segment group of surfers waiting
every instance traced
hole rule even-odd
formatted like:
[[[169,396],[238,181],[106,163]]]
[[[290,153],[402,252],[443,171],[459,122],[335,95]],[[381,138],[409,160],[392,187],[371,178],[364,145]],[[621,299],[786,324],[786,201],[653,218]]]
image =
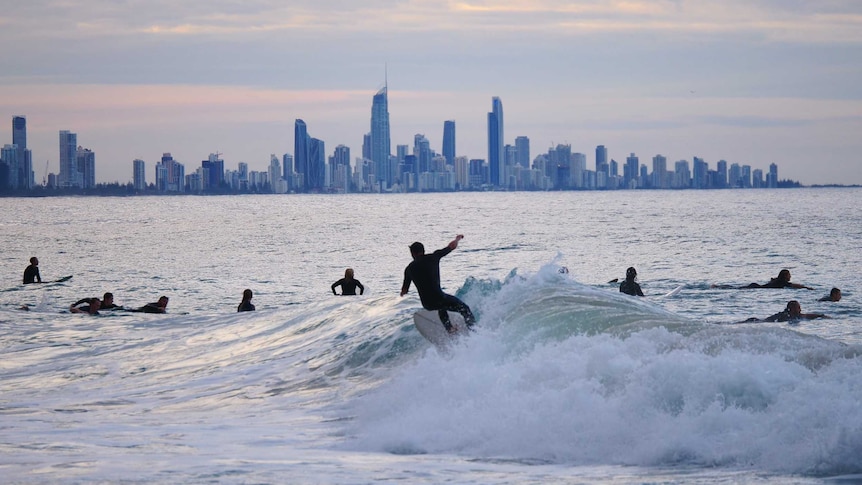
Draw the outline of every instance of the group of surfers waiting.
[[[448,245],[427,255],[422,242],[414,242],[409,247],[412,260],[405,269],[400,296],[408,294],[411,284],[415,285],[422,305],[427,310],[437,311],[443,325],[448,333],[456,333],[458,328],[451,324],[448,311],[453,311],[461,314],[468,329],[472,329],[476,319],[468,305],[456,297],[443,292],[440,281],[440,260],[457,248],[464,235],[458,234]],[[101,298],[85,298],[70,306],[70,312],[95,314],[100,310],[120,310],[149,313],[165,313],[169,297],[163,296],[156,302],[128,310],[113,303],[113,295],[108,292]],[[784,322],[802,319],[831,318],[821,313],[802,313],[801,304],[796,300],[790,300],[782,311],[764,319],[750,318],[744,322]],[[789,269],[782,269],[777,276],[765,284],[752,283],[745,286],[713,285],[712,288],[733,289],[779,288],[814,289],[807,286],[791,282],[791,275]],[[336,287],[341,287],[341,295],[356,295],[356,289],[362,296],[365,288],[355,276],[353,268],[347,268],[343,277],[331,285],[331,292],[337,296]],[[645,296],[637,280],[637,270],[633,267],[628,267],[625,280],[620,283],[619,292],[633,296]],[[33,257],[24,273],[24,284],[41,282],[37,258]],[[255,307],[252,303],[253,293],[251,289],[245,289],[240,303],[237,308],[237,312],[254,311]],[[830,294],[818,300],[836,302],[841,300],[841,290],[833,287]]]
[[[420,242],[414,242],[409,247],[412,260],[405,269],[401,292],[401,296],[407,295],[412,283],[416,287],[423,307],[428,310],[436,310],[445,329],[450,333],[457,333],[457,328],[450,321],[448,311],[458,312],[462,315],[468,329],[472,329],[475,319],[469,306],[455,296],[447,294],[441,289],[439,264],[441,259],[457,248],[459,241],[465,236],[458,234],[446,247],[425,255],[424,245]],[[126,309],[113,303],[113,293],[107,292],[100,298],[84,298],[71,305],[68,311],[75,313],[97,314],[101,310],[122,310],[149,313],[165,313],[169,297],[163,296],[156,302],[133,309]],[[353,268],[347,268],[343,277],[331,285],[332,292],[337,295],[336,288],[340,286],[343,295],[356,295],[357,287],[361,296],[364,292],[364,287],[359,280],[355,278]],[[38,268],[38,259],[33,257],[24,273],[24,284],[42,283]],[[255,307],[252,303],[253,293],[251,289],[245,289],[240,303],[237,308],[237,312],[254,311]]]
[[[832,318],[827,315],[820,313],[803,313],[799,300],[790,300],[782,311],[765,318],[753,317],[738,323],[761,322],[790,322],[804,319],[809,320],[821,318]],[[711,288],[726,289],[760,289],[765,288],[780,289],[784,288],[813,290],[814,288],[804,285],[791,282],[791,272],[787,269],[782,269],[777,276],[765,284],[753,283],[743,286],[721,285],[712,285]],[[620,283],[619,292],[633,296],[644,296],[637,279],[637,270],[633,267],[629,267],[626,272],[626,279]],[[817,301],[824,302],[837,302],[841,300],[842,294],[839,288],[833,287],[828,295],[822,297]]]

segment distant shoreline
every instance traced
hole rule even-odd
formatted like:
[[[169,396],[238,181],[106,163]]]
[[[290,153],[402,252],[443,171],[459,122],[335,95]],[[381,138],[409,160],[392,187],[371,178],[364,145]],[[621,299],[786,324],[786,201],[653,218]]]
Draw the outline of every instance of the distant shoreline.
[[[246,195],[271,195],[275,196],[306,195],[313,194],[334,196],[360,194],[374,195],[385,194],[389,195],[406,194],[501,192],[519,193],[524,192],[642,192],[664,191],[669,192],[694,191],[718,191],[733,190],[758,191],[771,189],[763,188],[741,188],[743,187],[697,189],[693,188],[671,189],[640,188],[636,189],[577,189],[555,190],[450,190],[430,191],[346,192],[299,192],[275,193],[268,191],[213,191],[191,192],[157,191],[155,189],[142,191],[133,190],[124,185],[107,184],[93,189],[66,189],[40,188],[25,190],[0,192],[0,198],[34,198],[57,197],[128,197],[169,196],[223,196]],[[828,188],[849,189],[862,187],[858,184],[849,185],[835,184],[816,184],[807,186],[803,185],[781,186],[770,190],[800,189],[821,189]]]

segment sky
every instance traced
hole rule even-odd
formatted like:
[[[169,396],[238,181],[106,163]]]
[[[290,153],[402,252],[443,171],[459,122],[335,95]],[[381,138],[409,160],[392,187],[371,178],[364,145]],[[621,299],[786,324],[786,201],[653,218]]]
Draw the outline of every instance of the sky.
[[[294,119],[305,119],[310,136],[324,140],[328,156],[339,143],[350,147],[353,158],[361,155],[363,134],[369,132],[372,96],[388,82],[392,151],[399,144],[413,145],[414,134],[423,133],[437,152],[442,151],[443,121],[456,120],[457,155],[487,159],[487,116],[493,95],[503,100],[505,142],[512,145],[517,135],[530,137],[531,158],[562,142],[587,155],[587,168],[594,169],[596,145],[604,145],[618,163],[634,152],[647,167],[657,153],[667,157],[669,168],[678,160],[704,159],[712,170],[720,159],[765,170],[776,162],[780,178],[811,184],[862,184],[862,2],[855,0],[507,0],[183,0],[31,0],[4,2],[0,11],[0,114],[8,128],[0,130],[0,144],[12,143],[12,116],[25,115],[36,181],[59,170],[59,130],[77,132],[78,144],[96,153],[97,182],[130,182],[134,158],[147,161],[147,182],[154,181],[155,163],[168,151],[191,172],[211,153],[221,153],[228,170],[245,161],[251,170],[266,170],[271,154],[292,153]]]

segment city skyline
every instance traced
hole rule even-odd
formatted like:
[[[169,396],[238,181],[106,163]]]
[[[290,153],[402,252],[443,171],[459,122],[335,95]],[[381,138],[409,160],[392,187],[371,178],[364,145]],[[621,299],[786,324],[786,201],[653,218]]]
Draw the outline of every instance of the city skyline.
[[[357,153],[369,128],[368,99],[385,87],[392,145],[409,144],[416,133],[425,134],[436,152],[442,150],[441,125],[446,120],[457,121],[458,155],[487,159],[488,97],[497,96],[506,103],[505,144],[514,144],[516,136],[528,136],[536,153],[563,142],[589,155],[598,144],[609,148],[609,157],[619,161],[632,152],[651,157],[660,153],[672,161],[697,157],[713,163],[721,159],[760,166],[779,163],[784,177],[811,184],[862,183],[858,154],[862,152],[862,64],[862,5],[848,0],[824,2],[726,1],[530,1],[415,2],[394,0],[351,3],[249,1],[241,5],[204,2],[125,4],[109,8],[94,0],[40,1],[11,3],[0,10],[0,59],[7,67],[0,75],[0,120],[23,114],[28,118],[27,143],[37,184],[41,181],[46,160],[57,173],[56,136],[61,129],[77,133],[80,144],[96,152],[97,182],[127,181],[134,158],[153,163],[166,151],[185,163],[196,163],[209,153],[222,153],[231,165],[241,162],[265,171],[272,155],[292,152],[293,120],[300,118],[330,147],[345,145]],[[5,133],[0,145],[13,141]]]

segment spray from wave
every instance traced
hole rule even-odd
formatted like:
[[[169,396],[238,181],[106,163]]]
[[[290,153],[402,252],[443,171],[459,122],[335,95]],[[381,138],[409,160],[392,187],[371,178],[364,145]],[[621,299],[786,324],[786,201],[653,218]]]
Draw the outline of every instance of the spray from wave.
[[[799,334],[788,328],[720,326],[685,320],[648,301],[582,285],[550,264],[531,276],[509,275],[504,282],[468,280],[458,294],[479,313],[479,332],[461,341],[449,355],[441,355],[431,348],[395,369],[388,380],[349,401],[343,411],[352,415],[347,448],[398,453],[456,453],[471,457],[496,458],[568,464],[677,465],[751,467],[785,473],[830,474],[862,472],[862,360],[859,348]]]

